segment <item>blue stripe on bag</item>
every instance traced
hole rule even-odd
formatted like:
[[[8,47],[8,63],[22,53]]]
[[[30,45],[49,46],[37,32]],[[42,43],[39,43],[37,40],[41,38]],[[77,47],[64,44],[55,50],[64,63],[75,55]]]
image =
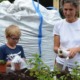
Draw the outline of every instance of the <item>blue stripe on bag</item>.
[[[34,2],[34,0],[32,0],[33,4],[34,7],[37,13],[39,14],[40,22],[39,28],[38,39],[39,51],[39,57],[43,56],[42,55],[42,51],[41,47],[42,41],[42,27],[43,21],[43,17],[39,9],[39,0],[37,1],[38,3],[37,7]]]

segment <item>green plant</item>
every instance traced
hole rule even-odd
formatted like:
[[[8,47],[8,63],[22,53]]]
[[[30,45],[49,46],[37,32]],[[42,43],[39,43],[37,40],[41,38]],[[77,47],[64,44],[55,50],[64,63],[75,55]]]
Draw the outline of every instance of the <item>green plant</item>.
[[[2,60],[0,60],[0,64],[6,64],[6,61]]]
[[[80,64],[79,66],[77,62],[75,62],[75,65],[77,65],[73,68],[72,69],[70,72],[63,75],[58,79],[60,80],[80,80]],[[60,72],[60,74],[61,74],[61,73]]]
[[[30,69],[30,76],[38,77],[37,78],[37,80],[54,80],[53,77],[53,72],[51,72],[49,67],[45,64],[44,63],[41,59],[38,54],[34,54],[33,56],[35,56],[33,58],[29,60],[29,64],[34,66],[33,67],[33,68]]]
[[[72,80],[71,75],[72,74],[69,74],[59,71],[59,69],[57,69],[56,65],[54,71],[51,71],[49,67],[42,61],[38,54],[34,54],[32,59],[29,60],[29,65],[33,66],[30,70],[30,76],[33,76],[37,78],[37,80]],[[57,75],[61,76],[58,78],[56,78]]]
[[[59,71],[59,69],[55,68],[54,71],[50,71],[50,69],[41,59],[38,54],[34,54],[33,56],[35,56],[33,58],[29,60],[30,65],[34,65],[33,66],[30,70],[30,76],[38,77],[37,78],[37,80],[80,80],[80,65],[77,65],[77,62],[75,62],[75,66],[76,64],[77,66],[73,68],[71,72],[68,73]],[[56,76],[59,75],[60,77],[55,79],[52,77]]]
[[[0,0],[0,2],[4,1],[8,1],[6,0]]]
[[[75,66],[76,64],[77,66],[73,68],[71,72],[71,76],[73,80],[80,80],[80,64],[79,66],[77,62],[75,62]]]

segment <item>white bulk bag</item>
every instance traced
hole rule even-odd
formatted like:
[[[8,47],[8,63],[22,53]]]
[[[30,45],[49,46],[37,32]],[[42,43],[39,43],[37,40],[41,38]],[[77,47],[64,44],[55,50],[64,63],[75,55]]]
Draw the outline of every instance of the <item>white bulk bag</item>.
[[[32,54],[36,54],[34,53],[40,54],[43,61],[49,66],[53,68],[54,57],[53,46],[53,38],[52,34],[54,25],[55,22],[61,19],[62,18],[58,15],[58,11],[56,10],[48,10],[44,7],[36,2],[34,2],[31,0],[15,0],[13,4],[12,4],[7,1],[3,1],[5,2],[0,3],[0,45],[4,44],[6,41],[5,37],[5,33],[4,31],[6,27],[12,24],[18,25],[20,27],[22,34],[21,39],[19,43],[20,44],[23,46],[26,57],[26,59],[28,59],[32,58]],[[40,24],[41,22],[39,13],[40,13],[42,17],[41,32],[42,30],[41,38],[37,36],[41,33],[39,33],[40,29],[38,28],[40,28]],[[38,8],[35,9],[35,8],[37,5],[39,5]],[[36,11],[36,9],[39,9],[40,12]],[[40,45],[39,41],[40,39],[41,43]],[[41,51],[40,53],[40,49],[41,47]],[[34,8],[34,3],[35,5],[35,6]]]

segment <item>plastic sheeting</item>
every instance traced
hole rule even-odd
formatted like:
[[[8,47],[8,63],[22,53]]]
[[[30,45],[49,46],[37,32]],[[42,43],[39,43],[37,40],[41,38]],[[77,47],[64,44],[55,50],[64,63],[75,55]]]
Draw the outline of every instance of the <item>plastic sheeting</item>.
[[[33,1],[31,0],[15,0],[13,4],[12,4],[7,1],[3,1],[5,2],[0,3],[0,45],[4,44],[6,42],[5,35],[4,31],[6,27],[12,24],[18,25],[20,28],[22,33],[21,40],[20,39],[19,44],[21,44],[23,46],[26,57],[26,59],[28,59],[32,58],[32,54],[36,54],[34,53],[40,54],[39,49],[41,47],[41,57],[44,62],[49,66],[50,66],[51,70],[53,67],[54,59],[53,44],[53,36],[52,36],[54,24],[55,22],[61,19],[57,10],[48,10],[44,7],[36,2],[34,2],[36,7],[38,4],[38,8],[35,9],[33,5]],[[40,20],[40,16],[36,10],[37,9],[39,9],[43,19],[42,24],[41,30],[42,32],[41,43],[40,47],[39,46],[39,36],[38,38],[39,32]]]

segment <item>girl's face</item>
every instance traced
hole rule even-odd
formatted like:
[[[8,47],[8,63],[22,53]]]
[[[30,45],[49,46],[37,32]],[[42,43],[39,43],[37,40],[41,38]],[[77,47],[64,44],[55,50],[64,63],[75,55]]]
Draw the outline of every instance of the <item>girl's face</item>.
[[[65,17],[68,22],[74,22],[76,19],[77,8],[70,3],[64,3],[63,12],[63,13]]]

